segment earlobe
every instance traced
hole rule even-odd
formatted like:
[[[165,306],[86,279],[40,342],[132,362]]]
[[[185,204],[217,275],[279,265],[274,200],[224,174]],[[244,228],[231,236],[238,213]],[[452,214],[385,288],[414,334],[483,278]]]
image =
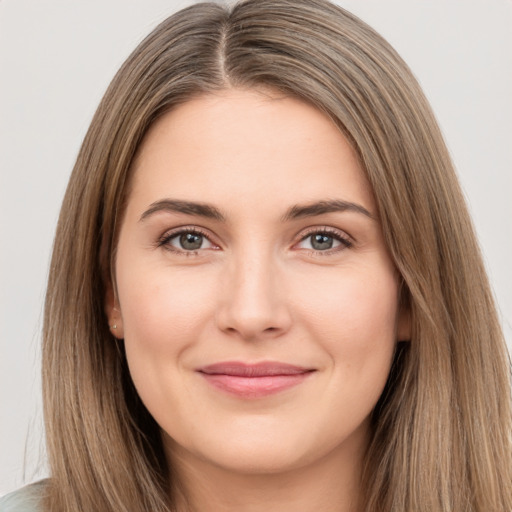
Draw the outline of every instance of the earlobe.
[[[115,293],[113,287],[111,283],[109,283],[106,290],[105,297],[105,311],[108,321],[110,331],[115,338],[120,339],[124,339],[124,333],[121,313],[119,308],[119,304]]]

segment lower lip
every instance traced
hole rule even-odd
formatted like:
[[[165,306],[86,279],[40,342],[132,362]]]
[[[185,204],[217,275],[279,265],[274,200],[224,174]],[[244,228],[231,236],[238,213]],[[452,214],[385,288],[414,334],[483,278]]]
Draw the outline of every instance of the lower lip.
[[[289,375],[276,375],[253,377],[244,377],[222,374],[209,374],[201,373],[207,382],[218,389],[233,395],[243,398],[260,398],[272,395],[296,386],[300,384],[314,372],[306,372],[304,373]]]

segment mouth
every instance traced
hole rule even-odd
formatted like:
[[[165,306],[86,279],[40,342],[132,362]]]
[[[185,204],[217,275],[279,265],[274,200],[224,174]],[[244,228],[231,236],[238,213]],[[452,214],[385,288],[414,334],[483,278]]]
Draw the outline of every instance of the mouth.
[[[211,385],[221,391],[243,398],[261,398],[275,394],[301,384],[317,370],[278,362],[264,362],[253,364],[232,361],[218,363],[199,368],[198,373]]]

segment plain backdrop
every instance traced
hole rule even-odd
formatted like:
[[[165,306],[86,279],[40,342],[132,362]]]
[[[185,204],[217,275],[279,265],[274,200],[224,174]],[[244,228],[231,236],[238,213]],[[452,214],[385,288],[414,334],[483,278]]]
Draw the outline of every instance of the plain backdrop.
[[[40,389],[39,349],[43,299],[54,229],[64,190],[81,142],[99,100],[118,67],[140,40],[159,22],[174,11],[192,2],[177,0],[0,0],[0,495],[45,475]],[[406,60],[418,78],[432,104],[446,138],[471,209],[502,318],[507,340],[512,343],[512,0],[338,0],[339,4],[357,14],[384,35]]]

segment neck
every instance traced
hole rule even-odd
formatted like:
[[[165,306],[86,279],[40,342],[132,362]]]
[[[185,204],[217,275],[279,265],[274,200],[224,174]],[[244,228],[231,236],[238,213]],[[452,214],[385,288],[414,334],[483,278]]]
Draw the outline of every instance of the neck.
[[[314,512],[320,510],[324,512],[356,512],[360,510],[359,504],[361,472],[365,443],[355,450],[353,444],[350,450],[339,449],[312,463],[284,471],[268,473],[239,472],[220,467],[202,459],[196,458],[181,448],[173,446],[171,461],[174,477],[174,493],[175,511],[180,512]]]

